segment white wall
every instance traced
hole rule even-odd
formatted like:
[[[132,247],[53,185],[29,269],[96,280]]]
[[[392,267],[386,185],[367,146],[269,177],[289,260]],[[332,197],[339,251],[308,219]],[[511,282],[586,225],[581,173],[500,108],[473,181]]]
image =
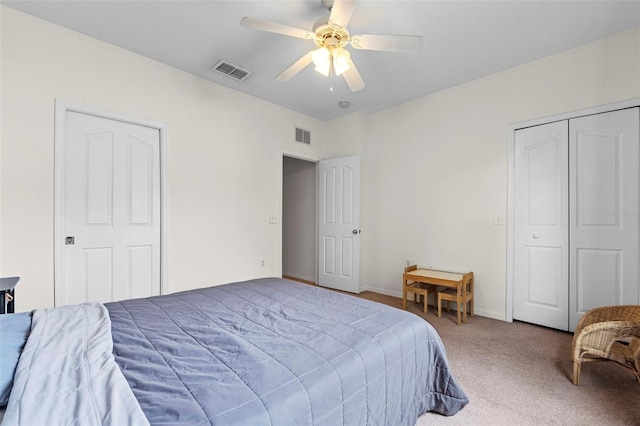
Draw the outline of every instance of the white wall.
[[[168,131],[168,197],[169,215],[168,292],[260,276],[281,274],[281,225],[269,225],[269,214],[280,212],[282,184],[282,153],[298,154],[303,158],[329,158],[359,153],[362,157],[362,287],[400,296],[400,275],[406,259],[424,266],[458,270],[473,270],[477,276],[476,309],[479,314],[497,318],[505,318],[506,225],[493,225],[493,215],[507,216],[507,128],[510,123],[640,97],[640,29],[624,33],[369,115],[355,113],[324,123],[220,86],[137,55],[0,6],[2,117],[0,140],[0,276],[19,275],[23,278],[19,286],[18,311],[53,305],[53,105],[56,97],[166,123]],[[293,126],[309,129],[317,136],[310,147],[292,141]],[[259,268],[259,258],[267,260],[267,268]]]
[[[367,196],[363,209],[366,225],[362,235],[364,248],[362,267],[363,282],[370,290],[401,296],[401,272],[407,259],[418,265],[457,271],[473,270],[476,277],[475,307],[478,314],[501,319],[505,318],[506,260],[506,225],[494,225],[494,215],[506,218],[507,195],[507,127],[512,123],[640,97],[640,30],[636,29],[468,83],[367,116],[365,121],[365,135],[363,191]]]
[[[1,46],[2,128],[0,132],[0,276],[22,276],[17,289],[16,310],[53,306],[54,155],[54,99],[59,98],[165,123],[168,131],[168,281],[166,288],[170,292],[261,276],[281,275],[280,224],[269,224],[269,215],[281,213],[282,151],[318,158],[322,139],[310,147],[294,142],[294,127],[298,126],[319,134],[322,122],[218,85],[127,51],[2,6],[1,11]],[[266,268],[259,268],[259,259],[266,259]]]

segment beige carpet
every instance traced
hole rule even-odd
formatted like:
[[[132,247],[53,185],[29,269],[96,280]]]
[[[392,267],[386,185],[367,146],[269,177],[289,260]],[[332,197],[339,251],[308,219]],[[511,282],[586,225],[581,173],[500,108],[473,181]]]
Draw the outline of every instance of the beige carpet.
[[[436,328],[444,343],[455,378],[469,396],[470,403],[457,414],[449,417],[428,413],[418,419],[417,426],[445,424],[454,425],[640,425],[640,384],[629,371],[612,363],[592,363],[582,366],[581,384],[578,388],[572,384],[571,342],[572,334],[520,322],[508,323],[475,316],[461,326],[456,326],[454,310],[439,319],[431,306],[427,315],[422,314],[421,306],[410,303],[409,310],[424,318]],[[362,297],[401,308],[400,299],[365,291]]]

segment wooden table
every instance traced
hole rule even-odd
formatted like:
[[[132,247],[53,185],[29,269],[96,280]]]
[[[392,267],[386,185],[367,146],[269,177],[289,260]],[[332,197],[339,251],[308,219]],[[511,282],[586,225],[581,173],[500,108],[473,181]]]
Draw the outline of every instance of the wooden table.
[[[457,273],[427,269],[417,269],[403,274],[403,307],[406,311],[407,303],[407,285],[408,281],[418,282],[428,284],[432,284],[445,287],[456,288],[457,294],[457,321],[459,326],[461,323],[461,309],[462,311],[463,321],[467,323],[467,314],[466,303],[462,303],[462,296],[465,286],[469,284],[469,292],[473,293],[473,272],[463,273]],[[469,314],[473,316],[473,297],[470,300]]]

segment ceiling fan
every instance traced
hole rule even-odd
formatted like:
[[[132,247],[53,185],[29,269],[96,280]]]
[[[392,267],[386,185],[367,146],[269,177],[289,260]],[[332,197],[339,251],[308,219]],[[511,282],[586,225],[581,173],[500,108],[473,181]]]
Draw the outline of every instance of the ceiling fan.
[[[422,47],[422,37],[413,35],[385,35],[363,34],[351,35],[347,27],[355,9],[357,0],[321,0],[330,12],[329,16],[320,18],[314,25],[311,31],[247,17],[242,18],[241,25],[248,28],[305,39],[313,40],[317,47],[304,55],[288,68],[276,77],[277,81],[285,82],[313,62],[315,66],[315,70],[328,77],[333,71],[336,75],[342,75],[350,88],[354,92],[364,88],[365,84],[360,74],[351,59],[349,51],[345,49],[346,44],[356,49],[401,52],[416,52]]]

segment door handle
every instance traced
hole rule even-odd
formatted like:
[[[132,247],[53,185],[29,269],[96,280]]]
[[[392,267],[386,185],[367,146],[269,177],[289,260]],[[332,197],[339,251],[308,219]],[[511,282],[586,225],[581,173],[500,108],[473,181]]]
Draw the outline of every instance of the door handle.
[[[533,234],[533,238],[536,239],[540,238],[540,235],[538,234]]]
[[[75,237],[71,236],[67,236],[65,239],[65,245],[74,245],[75,243]]]
[[[357,229],[353,229],[352,232],[352,234],[356,235],[362,232],[360,231],[362,230]]]

